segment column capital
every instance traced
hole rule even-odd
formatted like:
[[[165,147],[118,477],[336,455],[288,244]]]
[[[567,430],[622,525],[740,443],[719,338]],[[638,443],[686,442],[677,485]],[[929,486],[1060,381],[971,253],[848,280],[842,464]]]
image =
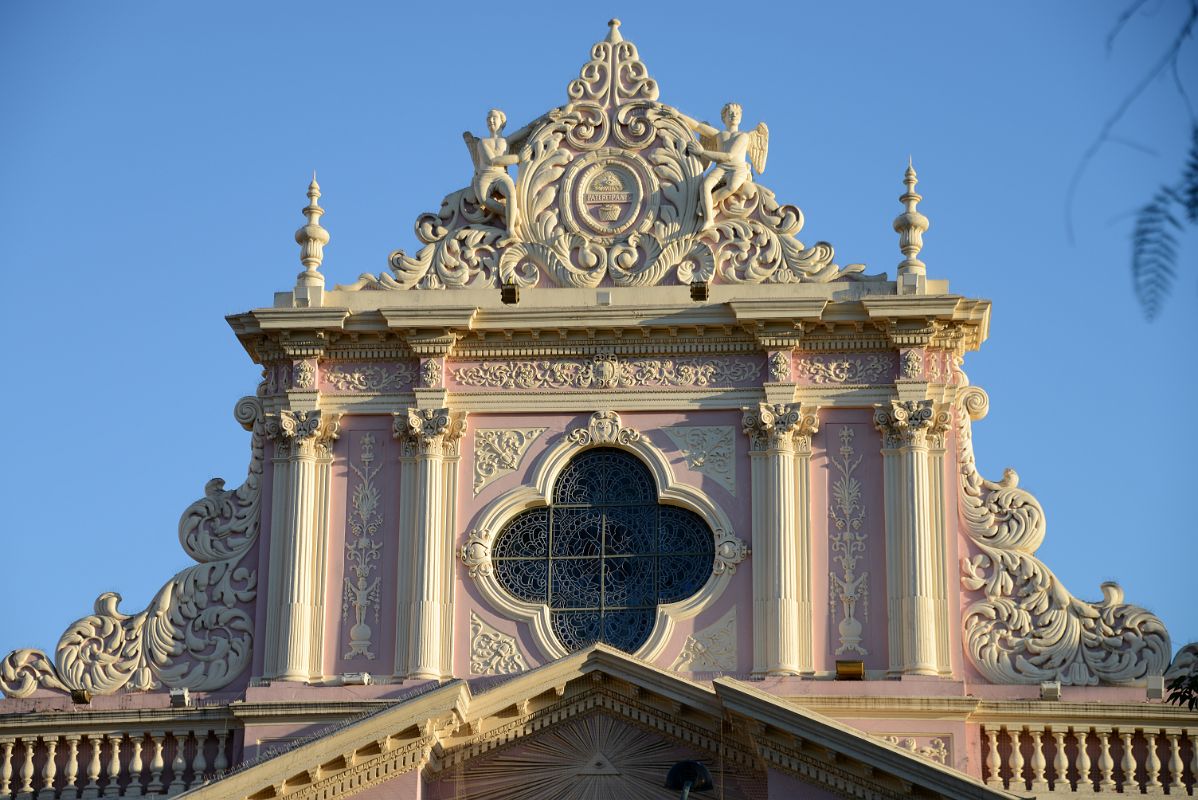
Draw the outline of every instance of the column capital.
[[[811,438],[819,429],[818,406],[795,403],[780,404],[760,403],[755,407],[743,407],[742,428],[750,440],[750,450],[755,451],[780,450],[810,452]]]
[[[319,409],[311,411],[297,411],[284,409],[276,413],[267,414],[265,421],[265,432],[275,443],[280,453],[286,448],[290,454],[299,455],[315,454],[319,451],[326,451],[333,441],[339,437],[342,413],[325,414]]]
[[[437,456],[457,454],[457,446],[466,428],[467,412],[447,408],[427,409],[410,408],[403,412],[393,414],[393,435],[405,445],[405,455]]]
[[[944,436],[950,426],[951,416],[944,406],[930,399],[917,400],[891,400],[889,405],[875,405],[874,425],[883,434],[883,445],[885,449],[897,449],[907,447],[944,447]]]

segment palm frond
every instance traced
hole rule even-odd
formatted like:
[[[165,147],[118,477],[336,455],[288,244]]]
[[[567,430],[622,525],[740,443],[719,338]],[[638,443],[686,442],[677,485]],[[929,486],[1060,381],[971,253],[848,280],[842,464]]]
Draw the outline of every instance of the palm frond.
[[[1198,224],[1198,124],[1193,128],[1191,146],[1182,180],[1180,194],[1185,207],[1187,220],[1192,224]]]
[[[1158,315],[1163,299],[1169,292],[1176,276],[1177,246],[1176,232],[1181,229],[1181,224],[1174,212],[1174,206],[1183,204],[1177,192],[1169,187],[1162,187],[1148,204],[1139,210],[1133,235],[1133,248],[1132,271],[1135,291],[1146,318],[1151,321]]]

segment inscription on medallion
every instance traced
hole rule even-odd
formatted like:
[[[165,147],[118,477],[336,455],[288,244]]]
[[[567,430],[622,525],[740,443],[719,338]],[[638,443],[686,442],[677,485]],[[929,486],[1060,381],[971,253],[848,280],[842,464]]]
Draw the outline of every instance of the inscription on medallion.
[[[656,201],[656,182],[651,171],[638,155],[609,148],[582,155],[569,166],[563,179],[566,189],[561,198],[563,219],[574,232],[587,236],[610,240],[637,229],[638,225],[651,219]]]

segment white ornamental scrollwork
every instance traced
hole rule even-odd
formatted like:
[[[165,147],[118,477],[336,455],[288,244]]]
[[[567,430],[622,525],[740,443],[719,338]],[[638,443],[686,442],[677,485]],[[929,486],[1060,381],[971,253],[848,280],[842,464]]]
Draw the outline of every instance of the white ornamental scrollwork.
[[[714,575],[734,574],[738,565],[748,557],[750,551],[745,542],[729,531],[721,529],[714,530],[715,538],[715,556],[713,570]]]
[[[658,91],[632,44],[615,33],[593,47],[592,57],[566,91],[570,102],[543,115],[505,140],[516,156],[502,155],[503,166],[483,167],[496,181],[513,159],[519,166],[507,207],[520,210],[509,219],[478,201],[473,187],[449,193],[438,212],[419,216],[415,229],[422,248],[412,256],[398,249],[389,257],[390,271],[377,277],[367,274],[343,290],[447,289],[496,286],[503,283],[589,288],[607,282],[622,287],[713,281],[740,283],[822,282],[862,278],[863,265],[836,266],[831,245],[820,241],[809,248],[796,238],[804,222],[798,208],[778,203],[770,189],[750,181],[714,204],[710,220],[700,217],[703,162],[697,153],[696,121],[657,101]]]
[[[958,432],[959,497],[964,528],[977,554],[961,558],[963,588],[983,595],[966,608],[963,615],[965,649],[976,668],[993,683],[1033,684],[1054,680],[1066,685],[1127,684],[1165,673],[1171,651],[1169,635],[1160,619],[1141,607],[1124,603],[1122,590],[1115,582],[1102,584],[1103,600],[1093,603],[1074,598],[1046,565],[1034,556],[1045,535],[1045,514],[1035,497],[1018,486],[1018,474],[1008,468],[999,482],[988,481],[977,472],[972,443],[971,420],[984,418],[989,400],[981,388],[964,387],[957,412]]]
[[[731,426],[711,426],[689,427],[678,426],[663,429],[679,449],[686,461],[688,468],[715,480],[732,494],[736,494],[735,449],[735,429]]]
[[[632,428],[624,427],[619,414],[613,411],[600,411],[591,415],[586,428],[576,428],[567,434],[566,440],[579,447],[587,447],[593,445],[609,445],[613,444],[628,445],[641,440],[641,434]]]
[[[316,384],[316,366],[313,360],[303,360],[296,363],[294,370],[294,388],[302,390],[310,390],[315,388]]]
[[[864,384],[875,382],[892,368],[890,362],[886,357],[878,355],[861,357],[808,357],[801,359],[798,365],[798,373],[814,383],[820,384],[829,383]]]
[[[459,555],[471,578],[477,578],[481,576],[490,576],[492,572],[491,552],[492,536],[487,530],[471,530],[466,541],[459,549]]]
[[[411,388],[416,379],[416,368],[409,362],[392,362],[388,367],[369,365],[359,367],[337,366],[322,371],[322,380],[335,392],[375,392],[398,391]]]
[[[900,366],[902,377],[908,379],[916,379],[922,376],[924,367],[924,357],[923,353],[917,350],[909,349],[904,351],[900,359]]]
[[[367,620],[368,613],[372,611],[375,624],[379,622],[380,604],[379,577],[371,574],[377,572],[383,543],[377,538],[384,521],[381,505],[381,491],[375,480],[383,468],[376,464],[374,434],[365,434],[361,440],[359,457],[360,465],[350,462],[350,469],[358,480],[351,496],[345,551],[346,571],[342,595],[343,621],[353,620],[348,636],[348,649],[343,655],[343,660],[350,660],[360,655],[373,660],[376,655],[370,650],[373,632]]]
[[[496,361],[455,369],[452,376],[459,386],[495,389],[524,389],[545,388],[554,389],[677,388],[730,386],[759,380],[762,366],[753,360],[688,358],[667,359],[621,358],[607,353],[588,359],[562,359],[551,361]]]
[[[951,755],[946,739],[951,743],[951,736],[937,737],[925,737],[886,735],[880,735],[880,739],[894,746],[920,756],[931,761],[947,766]]]
[[[471,610],[471,630],[470,669],[472,673],[480,675],[495,675],[519,673],[527,670],[528,666],[515,638],[496,629],[482,620],[475,612]]]
[[[737,667],[737,630],[735,608],[727,612],[720,620],[708,627],[688,636],[681,650],[670,668],[677,671],[700,672],[735,671]]]
[[[546,429],[545,427],[521,429],[479,429],[475,431],[474,444],[474,473],[473,492],[476,497],[487,484],[501,476],[515,471],[529,447]]]
[[[235,417],[251,434],[251,457],[246,481],[235,490],[224,490],[224,481],[216,477],[205,485],[205,496],[187,508],[179,521],[179,538],[184,551],[198,563],[180,572],[158,592],[145,610],[129,616],[119,610],[120,594],[104,593],[95,601],[95,613],[73,623],[60,637],[53,661],[41,650],[24,649],[11,652],[0,664],[0,690],[10,697],[27,697],[37,689],[86,690],[98,695],[125,690],[148,690],[160,686],[206,691],[224,688],[249,665],[253,637],[252,602],[256,596],[256,572],[241,565],[242,559],[255,550],[260,527],[260,484],[264,460],[265,419],[259,398],[245,397],[235,406]]]
[[[770,381],[777,382],[789,381],[791,376],[791,359],[789,353],[782,351],[774,351],[768,358]]]
[[[829,572],[832,609],[839,605],[842,616],[838,624],[839,644],[835,651],[836,656],[851,652],[865,656],[869,652],[861,645],[863,628],[861,620],[868,620],[869,571],[857,571],[858,562],[864,557],[867,537],[863,487],[854,474],[864,458],[856,454],[853,445],[854,432],[849,426],[841,426],[839,433],[840,442],[839,457],[829,454],[829,462],[838,475],[829,486],[831,496],[829,504],[830,534],[832,560],[839,563],[841,572]]]

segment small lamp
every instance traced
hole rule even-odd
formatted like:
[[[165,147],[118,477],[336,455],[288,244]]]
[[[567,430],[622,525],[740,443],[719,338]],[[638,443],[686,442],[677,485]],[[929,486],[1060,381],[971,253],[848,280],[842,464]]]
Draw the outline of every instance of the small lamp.
[[[680,800],[687,800],[691,791],[705,791],[713,788],[713,782],[709,770],[701,762],[690,760],[677,762],[669,771],[664,787],[673,790],[680,790]]]

